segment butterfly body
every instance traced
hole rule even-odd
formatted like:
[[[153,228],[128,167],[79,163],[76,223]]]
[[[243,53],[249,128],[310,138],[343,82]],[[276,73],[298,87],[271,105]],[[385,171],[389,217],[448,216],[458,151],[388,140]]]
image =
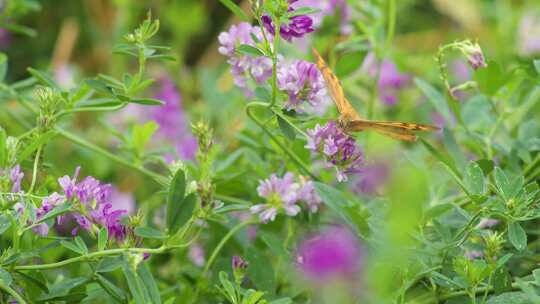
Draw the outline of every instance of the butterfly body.
[[[350,132],[372,130],[395,139],[407,141],[415,141],[418,136],[413,132],[422,131],[434,131],[439,129],[434,126],[414,123],[390,121],[378,121],[362,119],[352,105],[345,96],[343,89],[339,80],[330,69],[320,54],[313,48],[313,54],[316,59],[316,64],[324,78],[331,96],[340,114],[337,123],[345,132]]]

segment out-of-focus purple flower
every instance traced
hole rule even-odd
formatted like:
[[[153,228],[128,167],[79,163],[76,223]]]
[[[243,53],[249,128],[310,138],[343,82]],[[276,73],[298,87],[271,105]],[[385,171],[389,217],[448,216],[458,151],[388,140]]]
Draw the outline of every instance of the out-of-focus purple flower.
[[[353,185],[353,189],[355,192],[367,194],[375,194],[380,187],[385,183],[388,177],[389,170],[388,166],[382,163],[375,163],[364,166],[359,173],[359,177]]]
[[[236,25],[232,25],[228,32],[222,32],[218,37],[220,45],[218,51],[229,58],[227,62],[231,65],[231,71],[236,85],[244,90],[247,96],[251,96],[252,94],[248,87],[248,80],[253,79],[257,84],[261,84],[272,75],[272,59],[265,57],[256,57],[239,54],[236,51],[239,45],[246,44],[252,46],[256,46],[256,42],[252,40],[254,36],[258,41],[262,41],[262,32],[260,27],[250,25],[249,23],[243,22]]]
[[[479,229],[488,229],[493,227],[499,224],[500,222],[500,221],[496,219],[486,218],[482,218],[476,227]]]
[[[293,9],[297,9],[303,7],[308,7],[321,10],[317,13],[309,14],[313,21],[313,27],[316,28],[321,27],[324,17],[329,16],[337,16],[339,18],[341,34],[346,35],[350,34],[352,31],[351,20],[352,15],[352,11],[346,0],[298,0],[291,5]]]
[[[116,187],[113,187],[111,193],[110,201],[112,202],[113,206],[114,209],[119,210],[124,210],[129,214],[131,215],[135,213],[136,209],[136,205],[135,200],[133,193],[127,192],[123,192],[119,191]]]
[[[233,271],[240,271],[244,270],[248,267],[249,263],[240,257],[241,256],[234,256],[232,257],[231,262]]]
[[[388,59],[383,60],[382,63],[378,63],[374,53],[369,53],[366,57],[362,66],[362,70],[366,72],[372,77],[379,77],[378,80],[377,85],[379,96],[384,104],[391,106],[396,104],[398,100],[398,96],[400,91],[410,85],[411,81],[411,76],[408,74],[404,74],[399,72],[396,65]]]
[[[298,60],[290,64],[281,63],[277,73],[278,82],[278,86],[280,90],[285,92],[288,96],[288,100],[284,108],[301,112],[305,111],[305,103],[315,109],[320,107],[324,109],[318,112],[324,112],[328,104],[324,99],[328,99],[325,82],[321,74],[315,65],[306,61]]]
[[[520,54],[526,56],[530,56],[540,54],[540,17],[536,15],[532,14],[526,14],[522,19],[519,26],[518,33],[518,49]]]
[[[470,260],[480,259],[484,257],[484,252],[477,250],[472,250],[470,251],[466,251],[464,254],[465,257]]]
[[[193,264],[200,267],[204,265],[205,263],[205,253],[204,248],[200,245],[198,244],[194,244],[190,246],[188,254],[190,260],[191,260]]]
[[[297,197],[299,201],[305,202],[310,212],[313,213],[317,212],[322,201],[316,191],[314,187],[313,181],[307,179],[303,177],[300,177],[300,188]]]
[[[317,281],[324,281],[339,278],[350,278],[360,271],[362,259],[362,252],[361,247],[357,238],[351,231],[341,226],[333,226],[309,238],[300,244],[297,251],[297,261],[300,271],[308,278]]]
[[[290,18],[288,24],[282,24],[280,27],[280,35],[285,41],[291,42],[293,38],[300,38],[309,33],[314,31],[313,25],[313,21],[311,17],[306,15],[298,15]],[[270,16],[264,15],[266,16],[262,16],[261,20],[265,29],[275,36],[275,27]],[[288,10],[290,14],[296,10],[291,6]],[[291,3],[297,1],[288,1]]]
[[[160,81],[160,90],[154,98],[165,101],[165,104],[157,107],[152,112],[151,117],[156,121],[159,126],[157,136],[164,140],[173,144],[176,149],[177,155],[184,159],[190,160],[194,159],[197,149],[197,140],[192,134],[186,119],[182,106],[182,98],[174,83],[168,78],[162,78]],[[176,157],[171,158],[176,160]]]
[[[19,165],[16,165],[15,167],[11,169],[10,174],[10,180],[12,183],[11,193],[17,193],[21,192],[21,184],[23,177],[24,179],[24,174],[21,170]]]
[[[250,210],[254,214],[259,214],[259,217],[263,223],[266,223],[274,220],[279,210],[283,210],[288,216],[296,216],[301,210],[297,204],[297,193],[300,187],[299,184],[294,182],[294,175],[288,171],[283,178],[279,178],[276,174],[272,174],[269,179],[261,180],[257,190],[260,197],[266,198],[266,203],[253,206]]]
[[[334,121],[330,121],[325,125],[321,127],[318,123],[314,129],[307,130],[308,136],[307,143],[305,147],[315,153],[319,154],[324,157],[327,167],[334,167],[337,172],[337,179],[341,182],[347,180],[347,175],[351,173],[359,172],[363,161],[363,154],[353,138],[339,129]]]

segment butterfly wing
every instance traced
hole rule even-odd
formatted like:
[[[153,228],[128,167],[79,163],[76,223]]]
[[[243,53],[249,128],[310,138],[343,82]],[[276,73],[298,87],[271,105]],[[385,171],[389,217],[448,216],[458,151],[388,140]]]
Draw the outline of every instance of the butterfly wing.
[[[373,130],[388,136],[398,139],[408,141],[415,141],[417,137],[414,132],[419,131],[434,131],[440,129],[436,127],[429,125],[403,122],[383,121],[355,120],[351,121],[347,124],[346,131],[356,131]]]
[[[334,102],[339,112],[344,119],[348,121],[360,119],[359,115],[346,98],[342,87],[339,80],[327,65],[325,61],[315,48],[312,49],[313,54],[316,59],[316,64],[318,68],[322,74],[325,80],[327,87]]]

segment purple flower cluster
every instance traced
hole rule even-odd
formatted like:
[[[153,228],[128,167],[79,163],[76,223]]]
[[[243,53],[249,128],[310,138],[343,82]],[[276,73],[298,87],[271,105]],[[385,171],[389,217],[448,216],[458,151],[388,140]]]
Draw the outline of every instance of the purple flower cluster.
[[[304,202],[311,212],[316,212],[321,202],[321,200],[315,191],[312,181],[301,178],[299,183],[295,181],[294,174],[289,172],[281,178],[274,174],[267,179],[261,180],[257,189],[259,196],[266,199],[266,203],[255,205],[250,209],[253,214],[259,214],[259,217],[264,224],[274,220],[278,213],[282,211],[289,216],[296,216],[301,210],[298,202]]]
[[[340,182],[348,180],[347,175],[351,173],[358,173],[363,163],[363,154],[353,138],[338,128],[334,121],[330,121],[325,126],[316,125],[315,128],[307,131],[308,135],[307,143],[305,147],[313,152],[321,155],[324,157],[327,167],[334,167],[337,172],[337,178]]]
[[[218,37],[220,45],[218,51],[222,54],[228,57],[228,62],[231,66],[231,71],[236,85],[245,90],[246,94],[251,95],[252,93],[248,88],[248,81],[251,77],[257,84],[261,84],[272,75],[272,59],[265,57],[254,57],[240,54],[236,52],[238,46],[243,44],[255,46],[256,42],[252,40],[254,36],[258,41],[262,41],[263,37],[260,27],[250,25],[249,23],[243,22],[236,25],[232,25],[228,32],[222,32]]]
[[[107,228],[109,236],[109,238],[114,238],[120,241],[124,239],[127,233],[127,228],[121,223],[121,218],[128,213],[127,210],[113,208],[110,198],[112,188],[110,184],[103,184],[95,178],[89,176],[77,183],[77,179],[81,168],[78,166],[73,177],[65,176],[59,179],[58,182],[63,190],[66,200],[73,201],[76,206],[77,212],[72,213],[72,215],[79,226],[72,230],[72,234],[76,236],[79,227],[90,232],[93,224]],[[61,222],[63,217],[58,220]]]
[[[313,25],[313,21],[311,17],[306,15],[298,15],[290,18],[288,24],[284,24],[280,26],[280,36],[285,40],[291,42],[293,37],[296,38],[300,38],[309,33],[314,31]],[[262,16],[261,20],[265,28],[274,36],[276,32],[275,27],[270,16],[264,15],[266,16]],[[288,10],[289,14],[295,11],[295,10],[291,5]],[[292,4],[299,0],[289,0],[289,3]]]
[[[373,163],[375,164],[370,164],[363,167],[360,172],[359,177],[356,181],[353,186],[353,190],[358,193],[369,194],[367,195],[376,194],[378,189],[387,181],[389,170],[388,166],[383,163]]]
[[[190,160],[194,159],[197,149],[197,140],[192,134],[186,121],[185,113],[182,108],[182,97],[171,79],[163,77],[160,81],[160,90],[155,98],[166,102],[164,105],[155,108],[151,116],[156,121],[159,126],[157,133],[158,137],[173,144],[176,150],[176,154],[183,159]],[[170,161],[177,158],[174,156],[168,156]]]
[[[300,270],[307,278],[318,281],[325,281],[338,278],[346,279],[359,273],[362,259],[362,252],[361,247],[357,238],[351,231],[341,226],[332,226],[321,232],[312,236],[303,242],[298,246],[296,259]]]
[[[288,95],[288,100],[284,107],[289,110],[295,110],[301,112],[305,111],[305,103],[318,112],[323,112],[328,104],[326,85],[321,74],[315,65],[306,61],[298,60],[290,64],[280,64],[277,74],[279,89]]]
[[[398,100],[398,95],[400,91],[410,85],[411,81],[411,76],[407,74],[403,74],[399,72],[396,65],[388,59],[383,60],[382,63],[378,63],[374,53],[369,53],[366,57],[363,64],[362,69],[368,73],[372,77],[379,77],[378,80],[377,85],[379,96],[384,104],[391,106],[396,104]]]

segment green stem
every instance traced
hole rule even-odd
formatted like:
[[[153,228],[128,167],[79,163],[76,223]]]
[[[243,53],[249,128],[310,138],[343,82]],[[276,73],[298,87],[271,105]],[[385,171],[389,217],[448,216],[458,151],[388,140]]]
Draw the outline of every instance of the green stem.
[[[439,296],[438,299],[439,301],[443,301],[462,296],[470,295],[470,292],[467,290],[463,290],[459,291],[453,292]],[[481,294],[487,292],[489,293],[495,290],[494,289],[493,287],[489,286],[490,287],[482,287],[475,289],[474,294]],[[513,290],[517,290],[520,288],[519,287],[516,283],[512,283],[512,288]]]
[[[28,193],[32,193],[37,179],[37,175],[39,160],[41,155],[42,147],[44,146],[40,145],[37,150],[34,162],[33,169],[33,173],[32,178],[31,185],[28,191]]]
[[[201,277],[205,277],[207,274],[212,264],[221,250],[231,237],[235,234],[240,230],[247,226],[258,223],[258,222],[253,220],[251,221],[247,221],[240,223],[231,229],[229,231],[221,240],[215,248],[207,262],[201,275]]]
[[[215,194],[214,197],[219,200],[227,202],[239,204],[244,205],[249,205],[253,204],[249,201],[242,199],[220,194]]]
[[[158,183],[162,185],[166,184],[166,178],[161,175],[136,165],[133,163],[118,156],[113,154],[106,150],[89,142],[82,138],[72,133],[62,129],[63,128],[56,127],[55,129],[60,135],[69,140],[81,146],[85,147],[106,157],[113,161],[135,170],[153,179]]]
[[[389,0],[388,5],[388,21],[387,28],[386,47],[388,48],[390,45],[393,39],[395,34],[396,16],[396,0]]]
[[[280,35],[280,25],[279,20],[274,20],[275,28],[275,34],[273,42],[272,59],[273,63],[272,76],[272,100],[270,104],[269,105],[270,108],[276,104],[277,100],[277,93],[278,89],[277,84],[277,63],[278,59],[277,57],[279,45]]]
[[[316,176],[309,171],[307,167],[298,156],[291,151],[280,142],[266,127],[251,111],[253,107],[258,107],[267,108],[267,104],[259,102],[250,102],[246,107],[246,112],[249,118],[253,120],[271,139],[273,141],[289,156],[304,173],[308,175],[314,180],[318,180]]]
[[[8,286],[2,283],[0,283],[0,289],[1,289],[5,291],[9,294],[20,304],[25,304],[27,303],[22,296],[18,294],[15,290]]]
[[[185,245],[173,245],[169,246],[162,246],[158,248],[122,248],[112,249],[101,251],[91,253],[68,259],[59,262],[47,264],[31,265],[27,265],[15,266],[13,270],[39,270],[52,269],[79,262],[88,261],[97,258],[105,256],[115,255],[119,255],[125,253],[140,253],[159,254],[171,249],[185,247]]]
[[[305,138],[308,138],[308,136],[305,132],[290,121],[284,114],[279,111],[275,109],[271,109],[275,115],[276,115],[282,119],[290,125],[299,133]]]

